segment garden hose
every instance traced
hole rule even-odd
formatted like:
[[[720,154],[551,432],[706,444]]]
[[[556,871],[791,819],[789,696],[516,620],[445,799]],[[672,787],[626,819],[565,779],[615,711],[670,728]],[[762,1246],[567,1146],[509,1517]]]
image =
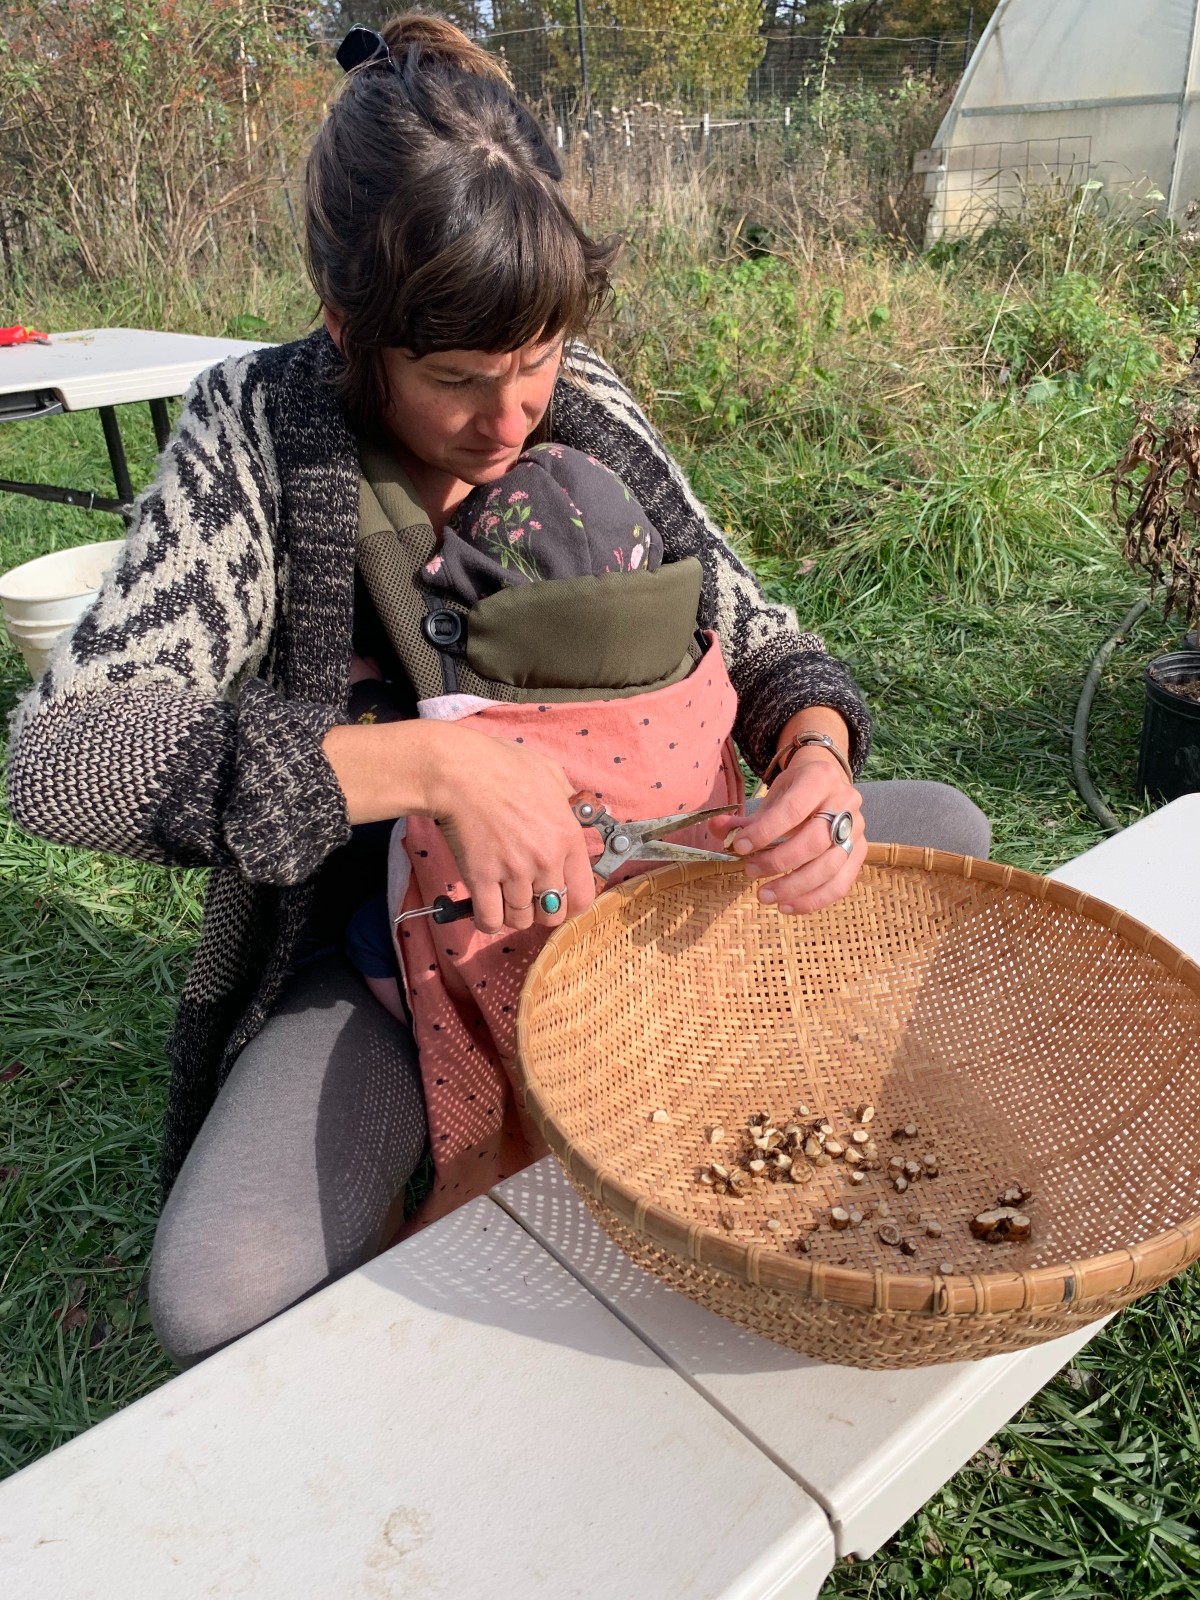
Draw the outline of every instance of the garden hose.
[[[1149,599],[1141,598],[1127,613],[1116,630],[1100,647],[1094,655],[1082,688],[1075,715],[1072,739],[1072,764],[1077,790],[1106,833],[1122,832],[1123,826],[1103,801],[1091,781],[1087,769],[1087,740],[1090,709],[1104,666],[1115,647],[1124,640],[1148,607]]]

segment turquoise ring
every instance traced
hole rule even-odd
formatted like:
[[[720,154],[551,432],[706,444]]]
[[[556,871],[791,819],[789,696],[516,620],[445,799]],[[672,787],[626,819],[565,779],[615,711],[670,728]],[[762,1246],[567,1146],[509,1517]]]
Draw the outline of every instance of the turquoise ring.
[[[537,895],[537,906],[545,915],[554,915],[560,910],[565,900],[567,892],[565,887],[560,890],[547,890]]]

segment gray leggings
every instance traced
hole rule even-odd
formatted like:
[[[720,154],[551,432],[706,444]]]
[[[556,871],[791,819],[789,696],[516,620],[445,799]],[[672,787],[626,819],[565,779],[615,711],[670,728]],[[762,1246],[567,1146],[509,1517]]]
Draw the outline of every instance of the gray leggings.
[[[426,1123],[416,1049],[410,1033],[376,1002],[347,963],[331,955],[298,969],[271,1018],[237,1060],[176,1181],[157,1228],[151,1268],[150,1302],[154,1325],[167,1352],[183,1366],[198,1360],[376,1254],[400,1219],[397,1201],[426,1147]],[[871,839],[938,847],[977,856],[987,856],[991,832],[985,815],[954,788],[927,782],[886,782],[861,785],[868,835]]]

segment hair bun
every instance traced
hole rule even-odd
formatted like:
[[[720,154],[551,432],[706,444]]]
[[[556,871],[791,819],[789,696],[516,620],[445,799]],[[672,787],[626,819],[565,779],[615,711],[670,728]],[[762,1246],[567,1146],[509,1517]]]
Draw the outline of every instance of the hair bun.
[[[500,62],[446,19],[410,11],[393,18],[382,28],[382,34],[397,65],[403,65],[410,53],[417,52],[422,56],[473,75],[493,80],[511,89],[511,81]]]

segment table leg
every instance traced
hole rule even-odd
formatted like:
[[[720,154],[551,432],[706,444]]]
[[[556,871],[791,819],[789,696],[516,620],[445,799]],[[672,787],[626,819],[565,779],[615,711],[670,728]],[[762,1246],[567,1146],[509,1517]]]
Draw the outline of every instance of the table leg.
[[[157,448],[160,453],[166,448],[170,436],[171,428],[166,399],[158,398],[148,402],[153,424]]]
[[[78,507],[84,510],[115,514],[126,518],[130,508],[128,503],[97,495],[94,491],[88,491],[0,479],[0,492],[15,493],[46,502],[63,504]]]
[[[101,406],[99,410],[118,498],[127,513],[133,502],[134,494],[120,431],[114,406]]]

